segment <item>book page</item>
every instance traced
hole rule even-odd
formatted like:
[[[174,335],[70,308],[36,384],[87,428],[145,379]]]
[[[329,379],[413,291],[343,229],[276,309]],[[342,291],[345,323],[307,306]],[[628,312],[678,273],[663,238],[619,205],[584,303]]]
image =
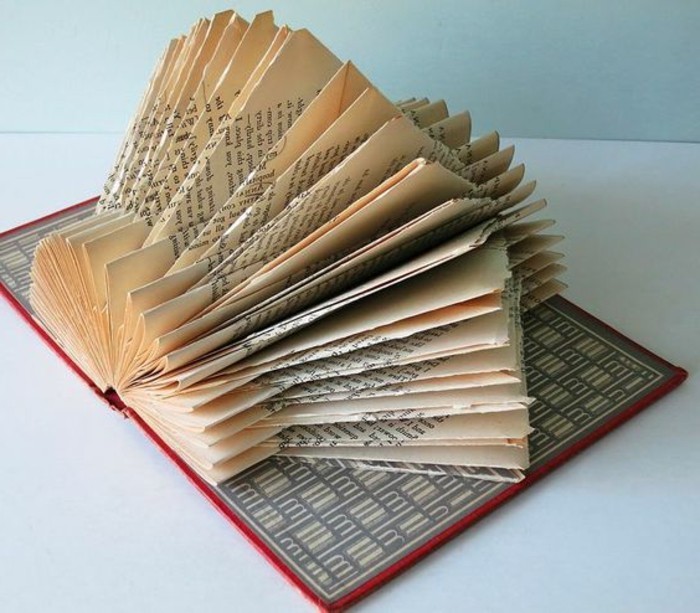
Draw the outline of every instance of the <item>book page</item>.
[[[290,34],[251,92],[241,110],[230,120],[224,120],[224,138],[209,144],[192,167],[175,196],[166,207],[152,232],[149,242],[154,242],[168,233],[209,219],[228,198],[260,161],[269,148],[281,138],[325,84],[341,66],[340,61],[307,31],[301,30]],[[301,65],[307,66],[302,78],[296,68]],[[212,180],[215,176],[226,180]]]
[[[289,33],[286,29],[280,33],[274,22],[272,13],[268,11],[257,15],[246,30],[229,63],[187,139],[183,144],[181,153],[169,163],[163,163],[157,171],[153,181],[153,187],[139,205],[140,215],[150,218],[160,214],[174,196],[191,168],[212,138],[221,138],[226,130],[226,122],[238,111],[240,94],[258,68],[265,68]]]
[[[229,107],[235,95],[229,90],[223,96],[216,93],[217,84],[226,76],[231,69],[242,72],[240,64],[236,65],[236,52],[248,28],[248,24],[238,15],[234,14],[227,24],[217,44],[212,58],[203,68],[200,79],[179,125],[173,125],[173,133],[164,135],[159,153],[148,169],[144,168],[141,180],[137,183],[129,196],[129,201],[142,216],[148,210],[147,205],[157,193],[166,179],[172,182],[183,177],[178,173],[180,160],[183,165],[190,158],[195,157],[203,145],[207,127],[213,134],[213,127],[221,122],[223,109]]]

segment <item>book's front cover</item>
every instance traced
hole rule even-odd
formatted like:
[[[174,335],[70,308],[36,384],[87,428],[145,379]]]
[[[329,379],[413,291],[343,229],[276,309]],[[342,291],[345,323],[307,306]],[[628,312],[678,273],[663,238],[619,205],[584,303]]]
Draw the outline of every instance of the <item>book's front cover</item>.
[[[196,487],[281,571],[322,609],[337,610],[352,604],[455,535],[681,383],[687,373],[659,358],[562,298],[555,297],[525,314],[525,356],[529,393],[537,399],[530,409],[534,431],[530,438],[532,465],[525,480],[515,484],[465,478],[447,474],[433,475],[361,470],[347,463],[328,460],[303,461],[276,456],[213,488],[202,481],[127,407],[111,394],[104,399],[134,421],[183,471]],[[0,289],[26,320],[72,368],[92,385],[33,318],[28,296],[31,263],[35,245],[46,234],[93,212],[94,199],[0,235]]]

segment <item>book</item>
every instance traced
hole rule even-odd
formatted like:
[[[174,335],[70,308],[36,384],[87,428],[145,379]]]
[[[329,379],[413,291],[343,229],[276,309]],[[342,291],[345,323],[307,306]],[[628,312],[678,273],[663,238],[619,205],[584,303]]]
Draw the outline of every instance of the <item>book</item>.
[[[524,353],[530,393],[535,399],[530,411],[534,433],[529,437],[532,465],[521,482],[512,483],[460,477],[439,467],[419,474],[406,471],[390,472],[393,467],[357,466],[339,460],[272,457],[216,487],[205,482],[114,393],[103,393],[78,367],[35,318],[29,302],[30,273],[34,249],[42,237],[91,213],[98,199],[93,199],[0,234],[0,292],[43,339],[110,407],[137,425],[193,484],[291,583],[322,610],[341,610],[353,604],[450,539],[679,385],[688,373],[663,360],[561,297],[553,297],[524,315]]]
[[[350,604],[680,382],[685,373],[631,343],[557,296],[560,255],[549,250],[559,237],[544,233],[551,221],[520,221],[544,203],[525,204],[535,185],[521,185],[523,167],[510,168],[513,150],[500,151],[494,134],[470,142],[468,114],[450,117],[444,104],[415,99],[391,104],[350,63],[342,64],[307,32],[275,27],[269,12],[248,23],[230,11],[196,23],[189,36],[172,41],[154,74],[99,202],[88,202],[1,236],[0,257],[4,292],[50,344],[114,407],[139,425],[215,505],[243,530],[284,573],[323,608],[334,609]]]

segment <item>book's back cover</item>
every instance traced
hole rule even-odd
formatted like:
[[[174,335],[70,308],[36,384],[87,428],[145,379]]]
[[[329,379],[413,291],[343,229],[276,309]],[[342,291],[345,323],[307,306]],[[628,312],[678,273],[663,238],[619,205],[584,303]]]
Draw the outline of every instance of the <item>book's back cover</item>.
[[[524,315],[526,365],[529,393],[537,399],[530,409],[534,432],[530,437],[532,465],[525,480],[515,484],[465,478],[447,474],[432,475],[360,470],[347,463],[328,460],[304,461],[275,456],[214,488],[203,482],[117,397],[101,395],[110,405],[133,419],[222,513],[242,531],[269,560],[322,609],[335,610],[350,605],[452,537],[681,383],[687,374],[628,339],[561,297],[554,297]],[[28,299],[31,263],[35,245],[46,234],[93,212],[94,199],[0,235],[0,290],[19,312],[61,357],[98,392],[94,385],[77,368],[34,319]]]

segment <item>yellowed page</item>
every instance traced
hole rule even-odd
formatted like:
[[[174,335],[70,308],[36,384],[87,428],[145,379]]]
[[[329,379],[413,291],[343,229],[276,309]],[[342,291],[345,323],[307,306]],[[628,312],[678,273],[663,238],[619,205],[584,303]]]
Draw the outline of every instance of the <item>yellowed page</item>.
[[[202,363],[178,374],[176,379],[180,388],[201,380],[221,369],[231,365],[262,347],[295,330],[310,324],[357,299],[432,268],[462,254],[469,252],[485,242],[490,234],[518,221],[539,210],[544,206],[544,201],[538,201],[503,216],[481,224],[419,257],[353,289],[303,312],[253,336],[244,345],[234,344],[221,351],[219,355],[213,355]],[[216,341],[235,338],[238,330],[234,324],[212,335],[206,339],[207,344],[214,336]],[[162,367],[167,370],[186,356],[176,351],[164,359]],[[186,351],[199,350],[196,343],[192,343]],[[187,363],[190,358],[181,363]]]
[[[158,98],[161,94],[163,85],[167,78],[184,43],[184,37],[180,37],[171,40],[155,69],[137,110],[131,120],[115,159],[113,167],[105,182],[97,207],[97,212],[102,212],[111,207],[115,207],[116,203],[111,200],[114,184],[124,171],[134,149],[141,138],[147,121],[155,105]]]
[[[297,424],[311,425],[320,424],[331,424],[337,422],[366,422],[413,419],[427,417],[463,414],[484,414],[499,413],[519,408],[526,408],[530,401],[528,397],[520,393],[520,382],[510,385],[494,385],[475,388],[434,389],[377,397],[362,397],[331,401],[327,404],[322,402],[294,404],[280,410],[270,417],[255,424],[253,428],[277,426],[292,427]],[[437,438],[459,438],[451,436],[437,436]]]
[[[144,216],[157,218],[171,200],[186,177],[189,171],[212,138],[220,139],[225,134],[227,123],[238,108],[237,104],[241,92],[261,65],[266,66],[270,62],[269,54],[276,51],[286,36],[288,30],[284,30],[282,37],[278,39],[279,32],[273,18],[272,11],[257,15],[245,32],[224,73],[219,80],[202,113],[182,147],[181,153],[169,164],[163,164],[156,172],[153,182],[153,188],[145,196],[139,206],[139,213]]]
[[[457,152],[460,160],[466,165],[472,164],[498,151],[500,142],[500,138],[498,132],[491,132],[460,147]]]
[[[176,196],[172,199],[155,225],[149,241],[153,242],[159,238],[184,227],[208,220],[226,201],[267,152],[285,133],[340,66],[340,61],[307,31],[301,30],[290,34],[251,93],[241,111],[231,120],[224,120],[229,129],[213,147],[208,146],[192,167]]]
[[[156,279],[163,275],[172,264],[174,258],[170,241],[164,240],[142,249],[130,253],[108,263],[106,267],[106,280],[108,300],[108,309],[110,317],[110,326],[113,331],[117,330],[123,321],[126,299],[128,292]]]
[[[419,442],[429,445],[435,441],[444,440],[454,442],[455,446],[468,439],[523,439],[531,430],[528,423],[527,409],[518,410],[443,416],[438,418],[420,418],[404,420],[364,422],[340,422],[314,425],[293,426],[284,430],[264,444],[283,447],[308,447],[312,446],[325,447],[376,447],[399,446]],[[243,432],[254,432],[255,428]]]
[[[529,466],[529,461],[527,449],[514,446],[444,446],[367,448],[346,448],[340,447],[319,449],[311,447],[285,449],[280,455],[292,456],[342,458],[366,460],[381,460],[441,464],[457,466],[486,466],[504,468],[517,468],[524,469]]]
[[[376,344],[347,353],[314,362],[312,369],[305,363],[285,368],[260,377],[229,395],[228,400],[224,405],[218,404],[215,412],[211,406],[205,411],[196,411],[198,418],[211,425],[210,416],[215,413],[215,423],[273,397],[282,391],[291,387],[321,379],[343,376],[400,364],[410,364],[419,362],[436,353],[447,355],[460,355],[489,348],[501,347],[508,343],[508,322],[504,311],[499,311],[455,324],[427,330],[409,336]]]
[[[204,365],[191,368],[187,375],[178,375],[179,385],[185,386],[203,379],[217,371],[231,365],[277,339],[305,326],[362,297],[427,270],[476,248],[488,238],[490,228],[500,229],[500,225],[495,226],[488,222],[478,226],[419,257],[350,290],[306,310],[293,317],[256,335],[246,343],[245,348],[241,345],[233,345],[225,350],[221,356],[212,356]],[[202,342],[193,342],[186,348],[169,354],[164,360],[161,367],[167,371],[192,361],[192,355],[203,355],[209,351]],[[220,345],[236,337],[240,330],[245,330],[248,324],[242,327],[235,324],[215,333],[205,339],[206,344],[213,342]],[[513,222],[517,221],[518,217],[511,217]],[[530,206],[529,212],[537,209]],[[255,325],[254,318],[251,325]]]
[[[213,113],[210,99],[212,92],[233,59],[237,48],[247,28],[247,22],[235,14],[228,21],[217,43],[213,36],[210,44],[216,47],[213,55],[201,72],[200,78],[179,123],[173,122],[172,130],[163,134],[159,150],[151,164],[143,169],[141,180],[134,187],[129,197],[135,210],[143,212],[147,201],[152,198],[151,194],[159,189],[163,179],[177,163],[179,156],[193,155],[193,150],[197,145],[193,138],[194,128],[203,121],[203,116],[210,121],[218,120],[219,114]]]
[[[479,377],[489,377],[493,373],[499,371],[517,372],[520,364],[515,345],[510,344],[506,346],[455,355],[435,360],[413,362],[408,365],[392,365],[363,373],[353,373],[306,382],[291,387],[277,396],[280,401],[295,399],[300,402],[308,402],[316,398],[352,395],[357,390],[370,390],[388,385],[400,386],[428,380],[447,379],[458,376]]]
[[[209,24],[209,20],[201,19],[193,26],[186,38],[160,95],[149,116],[146,126],[124,167],[123,171],[114,183],[110,197],[114,201],[118,201],[121,208],[128,209],[122,202],[122,194],[130,189],[144,164],[148,162],[150,156],[157,148],[164,133],[168,128],[179,93],[179,88],[186,78],[198,51],[204,41]]]
[[[205,69],[217,49],[225,30],[233,15],[233,11],[226,11],[215,15],[209,23],[199,46],[193,54],[192,61],[182,82],[178,86],[170,116],[160,137],[152,146],[140,167],[131,176],[132,181],[121,191],[121,199],[124,207],[131,210],[138,206],[138,195],[149,188],[155,171],[163,160],[167,160],[178,146],[175,140],[181,129],[185,129],[194,123],[205,100],[198,99],[197,92],[202,81]]]
[[[396,113],[395,108],[375,91],[365,91],[370,86],[365,77],[351,64],[345,64],[312,102],[283,138],[268,153],[257,168],[243,183],[208,223],[206,227],[176,264],[176,269],[190,264],[203,255],[210,258],[215,254],[227,254],[281,210],[287,200],[308,187],[331,167],[339,156],[344,156],[361,142],[362,135],[371,133]]]
[[[387,332],[385,328],[397,322],[403,322],[425,313],[431,314],[456,304],[460,316],[501,308],[501,298],[495,293],[503,290],[505,277],[509,276],[506,269],[507,259],[503,250],[476,250],[475,252],[455,259],[433,270],[430,275],[419,275],[385,291],[374,294],[320,321],[316,325],[280,341],[237,365],[243,376],[248,376],[251,367],[263,365],[269,370],[271,362],[282,364],[293,361],[320,358],[331,352],[335,354],[340,353],[337,343],[341,341],[350,346],[371,338],[384,338]],[[382,308],[388,301],[393,305],[391,309]],[[489,295],[489,299],[477,298]]]
[[[423,129],[430,137],[443,143],[452,149],[456,149],[468,143],[470,139],[471,129],[471,118],[469,112],[465,111],[458,114],[448,117]]]
[[[412,109],[404,109],[404,114],[416,124],[419,128],[425,128],[429,126],[445,119],[449,116],[447,106],[444,100],[439,100],[432,103],[428,104]]]
[[[343,253],[370,241],[449,200],[463,196],[473,188],[471,184],[438,164],[419,159],[410,164],[362,198],[357,200],[311,234],[265,265],[247,281],[243,292],[254,292],[256,288],[274,284],[302,271],[308,272],[314,263],[339,259]]]
[[[107,297],[106,267],[107,263],[141,247],[148,231],[147,225],[141,221],[133,223],[130,219],[124,225],[107,234],[86,242],[83,246],[86,264],[89,265],[90,275],[94,292],[95,306],[101,309],[106,305]]]
[[[250,240],[229,257],[235,262],[235,269],[242,269],[255,262],[265,262],[301,240],[354,201],[368,193],[413,160],[419,157],[441,162],[448,168],[460,168],[459,163],[452,159],[449,150],[423,133],[407,119],[402,117],[390,120],[333,171],[326,175],[309,190],[295,200],[256,237]],[[215,289],[216,294],[222,295],[237,284],[239,278],[234,276],[227,279],[225,285]],[[234,268],[227,264],[224,270]]]
[[[428,234],[431,242],[427,243],[418,239],[428,230],[421,228],[421,221],[425,221],[430,228],[430,216],[445,212],[439,208],[426,214],[412,227],[413,222],[396,232],[393,238],[399,244],[395,248],[387,238],[378,239],[377,244],[359,250],[359,254],[352,254],[337,264],[331,265],[328,272],[323,271],[307,280],[305,271],[299,286],[264,303],[246,315],[246,320],[240,325],[235,321],[181,350],[179,360],[196,351],[205,353],[214,349],[226,338],[231,339],[263,326],[267,322],[289,313],[291,308],[314,303],[328,295],[329,291],[337,287],[330,283],[334,279],[344,282],[359,280],[349,276],[353,269],[362,273],[368,269],[362,267],[366,261],[376,260],[381,252],[386,261],[387,251],[393,256],[393,261],[399,262],[437,242],[446,236],[434,231]],[[160,352],[172,350],[217,324],[230,319],[230,314],[241,313],[234,301],[230,306],[224,306],[189,323],[184,327],[171,333],[159,341]],[[483,218],[492,216],[500,209],[529,196],[533,188],[530,184],[493,203],[486,201],[486,207],[477,208],[458,217],[459,224],[456,229],[472,226]],[[470,248],[474,248],[486,240],[491,226],[487,225],[475,231]],[[401,247],[401,241],[406,242],[408,236],[414,236],[409,244],[410,250]],[[455,230],[446,224],[447,236],[454,235]],[[459,212],[460,202],[455,202]],[[541,203],[531,209],[537,210]]]

